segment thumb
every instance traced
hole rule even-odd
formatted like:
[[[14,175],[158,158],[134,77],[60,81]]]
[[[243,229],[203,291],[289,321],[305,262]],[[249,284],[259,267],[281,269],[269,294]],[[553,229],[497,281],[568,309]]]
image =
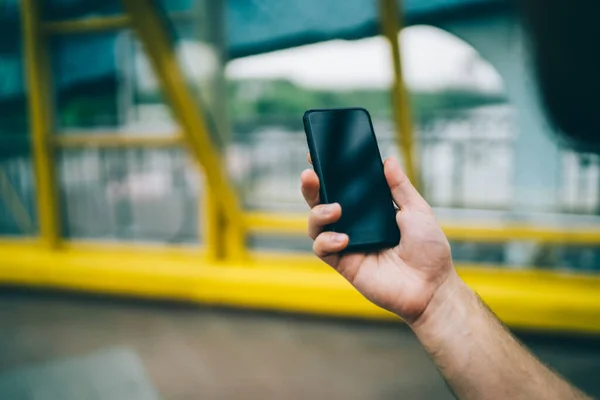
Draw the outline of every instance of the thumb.
[[[407,210],[420,211],[426,213],[432,213],[431,207],[429,205],[423,198],[412,184],[407,176],[403,171],[395,158],[391,157],[384,161],[384,171],[386,179],[391,191],[394,202],[399,206],[401,210]]]

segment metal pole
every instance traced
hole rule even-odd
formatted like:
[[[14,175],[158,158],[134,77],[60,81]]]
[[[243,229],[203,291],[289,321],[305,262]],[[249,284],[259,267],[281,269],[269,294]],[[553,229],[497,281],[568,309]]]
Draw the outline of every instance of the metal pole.
[[[235,191],[226,173],[220,153],[212,141],[204,118],[188,87],[182,72],[178,64],[173,44],[168,35],[161,16],[153,1],[143,0],[123,0],[126,12],[147,54],[175,117],[182,126],[185,138],[196,158],[203,167],[211,194],[218,203],[218,209],[211,212],[222,212],[223,222],[218,232],[220,238],[228,248],[228,254],[238,258],[242,257],[239,243],[244,243],[245,231],[245,219]],[[209,242],[219,247],[219,241],[211,238]],[[220,253],[216,247],[215,252],[209,250],[209,254]],[[210,229],[211,233],[217,229]]]
[[[29,115],[37,193],[37,201],[38,217],[41,237],[45,245],[52,248],[58,246],[60,239],[59,231],[57,195],[53,154],[50,144],[51,132],[53,128],[50,83],[51,75],[48,50],[41,29],[41,20],[38,0],[21,0],[21,13],[25,59],[24,63],[27,80]]]
[[[415,145],[411,111],[409,97],[403,77],[400,47],[398,35],[402,28],[402,25],[398,6],[395,0],[380,0],[379,4],[380,12],[380,20],[382,31],[390,44],[393,66],[394,79],[392,92],[393,102],[393,113],[396,126],[396,139],[402,155],[407,175],[418,190],[420,187],[419,171],[415,155]]]

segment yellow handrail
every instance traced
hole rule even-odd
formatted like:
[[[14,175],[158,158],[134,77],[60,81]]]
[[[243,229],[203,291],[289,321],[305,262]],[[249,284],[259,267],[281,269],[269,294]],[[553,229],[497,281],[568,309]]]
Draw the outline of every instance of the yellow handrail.
[[[136,248],[136,252],[105,248],[66,248],[60,252],[43,249],[36,251],[23,244],[0,242],[0,284],[26,285],[30,287],[49,287],[88,292],[161,299],[171,299],[223,306],[305,313],[358,318],[398,320],[395,316],[370,303],[339,275],[314,257],[281,255],[263,256],[251,254],[250,259],[243,262],[212,262],[196,252]],[[471,265],[456,265],[459,273],[468,285],[474,289],[506,324],[512,327],[600,333],[600,276],[563,274],[552,271],[525,271],[516,269],[478,268]]]
[[[580,245],[600,245],[600,228],[557,228],[549,226],[531,225],[519,223],[508,223],[484,225],[466,225],[455,223],[442,223],[442,228],[450,240],[490,243],[500,243],[512,241],[534,241],[538,243]],[[282,214],[258,212],[247,212],[245,216],[249,231],[257,233],[268,234],[275,233],[293,235],[305,235],[307,231],[307,219],[305,214]]]

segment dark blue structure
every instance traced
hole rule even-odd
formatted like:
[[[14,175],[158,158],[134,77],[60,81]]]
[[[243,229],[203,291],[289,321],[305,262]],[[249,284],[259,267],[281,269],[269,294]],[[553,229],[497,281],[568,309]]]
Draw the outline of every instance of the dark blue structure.
[[[231,59],[311,43],[334,39],[356,39],[378,34],[378,15],[377,0],[228,0],[226,12],[227,24],[228,54]],[[52,41],[54,68],[60,71],[58,84],[60,88],[100,78],[113,73],[115,66],[114,42],[116,34],[72,36],[65,40],[58,38]],[[16,60],[20,58],[20,36],[18,0],[4,1],[0,13],[0,54],[14,60],[10,66],[0,65],[3,78],[0,87],[0,99],[17,96],[23,93],[22,69]],[[476,13],[495,11],[501,7],[507,8],[508,0],[406,0],[404,6],[407,23],[435,23],[435,20],[462,17]],[[46,0],[43,17],[47,20],[63,20],[102,15],[114,15],[122,12],[120,2],[96,0]],[[193,0],[162,0],[163,7],[170,11],[184,11],[193,7]]]

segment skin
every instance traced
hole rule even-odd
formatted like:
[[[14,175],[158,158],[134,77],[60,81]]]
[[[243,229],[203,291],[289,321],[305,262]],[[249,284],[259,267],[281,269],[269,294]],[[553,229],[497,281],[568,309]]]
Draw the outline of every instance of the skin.
[[[301,174],[302,193],[311,210],[309,216],[309,235],[314,241],[313,250],[318,257],[337,271],[370,301],[404,319],[412,329],[455,395],[461,399],[586,399],[586,396],[540,362],[510,334],[473,291],[469,289],[459,277],[453,265],[450,245],[434,216],[432,209],[413,186],[396,161],[391,158],[384,162],[384,172],[394,200],[399,209],[396,218],[402,238],[396,247],[375,253],[339,254],[349,244],[347,235],[324,231],[324,227],[337,221],[343,211],[339,204],[319,204],[319,178],[311,168]]]

